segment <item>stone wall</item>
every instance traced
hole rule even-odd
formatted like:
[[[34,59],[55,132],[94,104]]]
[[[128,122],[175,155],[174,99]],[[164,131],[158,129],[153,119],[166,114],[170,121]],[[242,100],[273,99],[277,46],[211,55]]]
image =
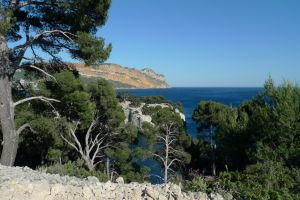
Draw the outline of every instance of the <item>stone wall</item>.
[[[97,178],[93,177],[89,177],[86,179],[80,179],[75,177],[63,176],[48,174],[32,170],[26,167],[8,167],[0,165],[0,199],[3,200],[86,200],[130,200],[137,200],[141,199],[154,200],[190,200],[194,199],[203,200],[222,200],[223,198],[219,195],[208,195],[204,193],[184,193],[179,186],[173,184],[161,185],[153,185],[146,183],[141,184],[137,183],[124,184],[123,179],[118,177],[117,183],[108,182],[104,183],[99,182]]]

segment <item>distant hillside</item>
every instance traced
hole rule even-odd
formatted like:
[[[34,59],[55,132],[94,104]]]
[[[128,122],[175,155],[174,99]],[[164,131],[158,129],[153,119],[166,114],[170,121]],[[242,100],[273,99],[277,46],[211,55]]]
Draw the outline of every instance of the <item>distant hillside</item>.
[[[158,74],[151,69],[147,68],[140,70],[132,68],[123,67],[117,64],[103,64],[90,67],[86,66],[87,65],[77,63],[73,63],[74,67],[78,70],[81,76],[85,79],[103,78],[112,82],[115,87],[124,88],[167,88],[171,87],[166,83],[165,75]]]

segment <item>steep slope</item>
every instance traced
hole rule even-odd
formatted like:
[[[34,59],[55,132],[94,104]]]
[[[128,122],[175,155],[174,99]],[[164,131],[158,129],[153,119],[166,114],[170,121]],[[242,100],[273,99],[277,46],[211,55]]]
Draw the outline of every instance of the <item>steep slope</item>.
[[[168,88],[170,87],[166,82],[164,75],[159,74],[155,73],[151,68],[147,68],[140,70],[133,68],[122,67],[121,65],[115,64],[104,64],[88,67],[84,64],[74,63],[75,67],[83,77],[92,78],[98,78],[100,77],[110,81],[120,83],[126,87],[139,88]]]

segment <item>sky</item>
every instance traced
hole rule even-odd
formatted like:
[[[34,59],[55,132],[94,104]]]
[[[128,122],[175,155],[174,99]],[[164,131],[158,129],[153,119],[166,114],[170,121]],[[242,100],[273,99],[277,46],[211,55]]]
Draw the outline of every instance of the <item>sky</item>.
[[[300,0],[294,0],[125,0],[113,0],[106,25],[99,30],[97,35],[105,38],[107,43],[112,43],[113,47],[108,63],[116,63],[123,66],[141,69],[149,66],[157,72],[165,75],[169,84],[175,87],[260,87],[270,74],[277,84],[287,79],[294,83],[300,83]]]

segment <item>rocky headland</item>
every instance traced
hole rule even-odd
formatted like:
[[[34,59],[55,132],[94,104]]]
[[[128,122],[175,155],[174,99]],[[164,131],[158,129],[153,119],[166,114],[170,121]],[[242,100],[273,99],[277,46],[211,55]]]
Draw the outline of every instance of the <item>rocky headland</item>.
[[[124,67],[120,65],[116,64],[104,64],[89,66],[83,64],[77,63],[69,63],[73,66],[78,70],[80,75],[86,78],[103,78],[114,83],[118,83],[119,87],[134,88],[168,88],[170,87],[167,83],[164,75],[156,73],[150,68],[145,68],[140,70],[133,68]]]
[[[54,174],[49,174],[33,170],[26,167],[8,167],[0,165],[0,199],[3,200],[137,200],[141,199],[146,200],[196,200],[223,200],[224,198],[218,194],[207,194],[200,192],[183,192],[179,186],[174,184],[157,185],[153,185],[149,183],[133,183],[125,184],[121,177],[118,178],[115,183],[109,182],[103,183],[98,181],[97,177],[89,177],[85,179],[80,179],[75,177],[61,176]]]

